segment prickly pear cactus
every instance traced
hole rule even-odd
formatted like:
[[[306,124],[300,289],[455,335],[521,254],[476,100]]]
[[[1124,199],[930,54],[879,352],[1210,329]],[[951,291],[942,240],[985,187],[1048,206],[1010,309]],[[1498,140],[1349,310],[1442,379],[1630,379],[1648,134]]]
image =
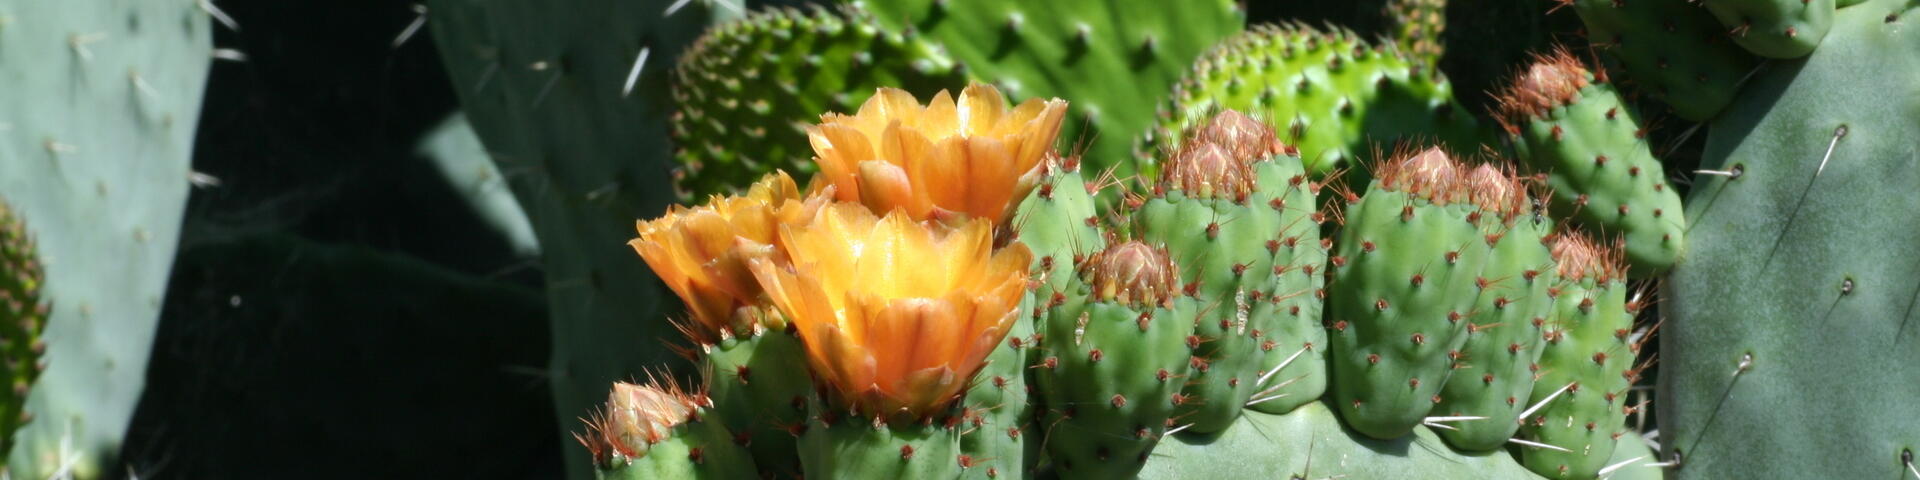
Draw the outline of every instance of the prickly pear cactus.
[[[1834,0],[1706,0],[1701,3],[1730,31],[1733,41],[1756,55],[1773,58],[1799,58],[1811,53],[1820,43],[1830,29],[1835,8]]]
[[[671,353],[646,340],[674,335],[667,322],[635,320],[662,318],[668,311],[658,282],[622,243],[633,237],[632,220],[652,217],[673,200],[668,150],[668,72],[676,57],[706,26],[707,10],[700,1],[665,17],[670,0],[586,2],[569,8],[509,0],[436,0],[429,2],[429,27],[473,128],[508,178],[509,184],[531,220],[541,248],[551,313],[553,350],[547,378],[555,394],[556,416],[566,423],[583,416],[605,395],[607,385],[672,360]],[[591,464],[580,449],[564,450],[575,469]],[[584,478],[589,472],[574,470],[573,478]]]
[[[1553,304],[1548,292],[1555,280],[1553,259],[1545,241],[1553,226],[1543,213],[1532,208],[1534,203],[1523,183],[1509,172],[1483,164],[1472,171],[1466,181],[1478,184],[1473,190],[1486,193],[1478,199],[1484,209],[1498,216],[1497,233],[1480,277],[1489,280],[1479,291],[1468,319],[1467,340],[1451,363],[1452,372],[1434,409],[1441,416],[1462,418],[1435,432],[1457,448],[1472,451],[1488,451],[1504,446],[1519,427],[1518,421],[1535,382],[1533,367],[1541,354],[1542,328]]]
[[[791,8],[768,10],[713,28],[683,54],[673,74],[673,136],[680,167],[675,176],[683,198],[702,198],[706,195],[729,192],[779,168],[796,175],[804,182],[813,169],[803,126],[817,121],[822,111],[853,111],[879,87],[897,87],[924,98],[944,89],[959,90],[967,81],[958,64],[913,32],[883,32],[869,14],[851,8],[840,12],[818,9],[805,13]]]
[[[1178,435],[1162,443],[1140,474],[1141,479],[1242,478],[1323,479],[1471,478],[1492,480],[1537,479],[1504,451],[1464,452],[1453,449],[1426,427],[1416,427],[1411,435],[1387,440],[1368,438],[1345,429],[1331,407],[1322,402],[1310,402],[1285,415],[1247,412],[1234,427],[1214,436]]]
[[[1619,252],[1573,233],[1556,234],[1553,250],[1558,280],[1548,295],[1552,298],[1552,312],[1541,328],[1543,341],[1532,392],[1519,437],[1528,442],[1520,446],[1520,461],[1535,473],[1554,479],[1593,479],[1608,466],[1617,438],[1627,434],[1624,419],[1636,406],[1628,404],[1628,390],[1639,372],[1635,364],[1640,345],[1631,340],[1633,319],[1642,304],[1637,297],[1630,301]]]
[[[1175,414],[1196,433],[1213,433],[1230,426],[1254,395],[1268,388],[1273,378],[1261,375],[1269,356],[1282,344],[1269,337],[1283,326],[1282,312],[1269,297],[1286,294],[1270,291],[1276,272],[1284,272],[1290,265],[1272,263],[1291,227],[1305,225],[1314,200],[1298,158],[1276,139],[1271,128],[1241,113],[1228,110],[1190,131],[1182,149],[1166,162],[1160,178],[1134,216],[1134,229],[1143,243],[1165,246],[1203,310],[1194,330],[1197,345],[1189,362],[1192,371],[1182,394],[1194,398]],[[1287,344],[1312,343],[1288,339]]]
[[[1053,468],[1063,476],[1073,478],[1126,478],[1139,471],[1172,423],[1175,410],[1188,400],[1180,391],[1190,373],[1194,325],[1201,312],[1198,301],[1182,294],[1177,269],[1166,250],[1135,241],[1112,245],[1075,265],[1079,273],[1062,292],[1047,300],[1041,322],[1040,359],[1030,370],[1046,404],[1041,423]]]
[[[45,367],[41,360],[46,348],[40,337],[51,309],[41,298],[44,275],[34,242],[21,219],[17,218],[4,202],[0,200],[0,359],[0,374],[4,374],[6,388],[0,391],[0,452],[11,452],[14,442],[14,433],[31,419],[23,413],[27,393]]]
[[[1615,58],[1641,87],[1667,103],[1676,115],[1687,120],[1704,121],[1712,118],[1732,100],[1741,83],[1757,64],[1755,59],[1726,38],[1721,26],[1701,7],[1685,0],[1653,0],[1622,2],[1614,0],[1561,0],[1572,5],[1586,25],[1588,38],[1592,45]]]
[[[708,418],[712,404],[702,393],[685,391],[672,383],[643,385],[615,383],[603,408],[590,422],[586,433],[574,435],[591,455],[598,478],[632,480],[663,478],[701,479],[751,478],[755,475],[754,458],[730,438],[725,429]]]
[[[869,11],[891,31],[918,30],[967,66],[972,77],[998,86],[1016,101],[1029,98],[1070,97],[1081,116],[1066,120],[1062,138],[1087,144],[1086,158],[1094,171],[1117,166],[1122,177],[1135,173],[1129,161],[1131,136],[1154,125],[1156,102],[1205,49],[1244,29],[1244,11],[1232,0],[1194,0],[1172,8],[1161,2],[1126,0],[1055,0],[1043,1],[999,0],[857,0],[854,4]]]
[[[1920,14],[1909,1],[1879,0],[1839,9],[1832,31],[1815,52],[1802,62],[1782,62],[1757,76],[1727,113],[1712,125],[1702,166],[1722,174],[1697,176],[1689,206],[1691,253],[1673,270],[1662,308],[1671,316],[1662,332],[1658,407],[1662,460],[1679,460],[1673,478],[1895,478],[1913,474],[1920,451],[1920,404],[1913,400],[1914,385],[1920,385],[1920,318],[1914,302],[1920,291],[1920,258],[1906,253],[1920,233],[1920,197],[1913,193],[1920,180],[1920,152],[1915,149],[1912,132],[1920,131],[1920,95],[1912,85],[1920,75],[1920,60],[1910,54],[1920,47]],[[1757,455],[1755,446],[1796,445],[1785,454]],[[1845,392],[1841,401],[1818,392]]]
[[[59,471],[86,479],[106,474],[143,387],[151,343],[174,254],[189,183],[191,150],[211,53],[210,21],[192,2],[148,2],[101,0],[54,2],[4,0],[0,6],[0,122],[0,191],[37,241],[46,276],[41,298],[56,305],[46,331],[48,370],[37,380],[25,409],[36,419],[13,436],[18,446],[9,453],[8,470],[18,478],[45,478]]]
[[[1327,301],[1334,401],[1343,418],[1358,432],[1380,439],[1398,438],[1425,422],[1451,372],[1452,360],[1467,337],[1467,315],[1472,312],[1488,248],[1480,223],[1491,220],[1470,203],[1460,166],[1438,147],[1413,155],[1403,155],[1383,165],[1380,176],[1362,197],[1347,196],[1346,221],[1330,260],[1333,275]]]
[[[1340,169],[1348,169],[1348,185],[1358,188],[1365,186],[1364,163],[1373,160],[1371,152],[1408,140],[1439,141],[1466,152],[1479,148],[1481,134],[1476,121],[1455,102],[1447,79],[1433,66],[1412,60],[1399,50],[1375,48],[1351,32],[1337,28],[1326,31],[1299,25],[1263,26],[1222,43],[1200,59],[1174,89],[1159,125],[1141,138],[1142,172],[1153,172],[1150,155],[1179,148],[1175,133],[1191,128],[1219,109],[1241,110],[1274,126],[1282,141],[1297,148],[1312,177],[1319,180]]]
[[[1664,166],[1652,153],[1640,118],[1603,74],[1595,75],[1565,50],[1537,57],[1500,95],[1499,118],[1519,157],[1531,170],[1545,176],[1547,186],[1552,190],[1555,217],[1574,219],[1605,236],[1618,236],[1623,242],[1634,277],[1649,277],[1667,270],[1683,253],[1686,225],[1679,194],[1668,186]]]

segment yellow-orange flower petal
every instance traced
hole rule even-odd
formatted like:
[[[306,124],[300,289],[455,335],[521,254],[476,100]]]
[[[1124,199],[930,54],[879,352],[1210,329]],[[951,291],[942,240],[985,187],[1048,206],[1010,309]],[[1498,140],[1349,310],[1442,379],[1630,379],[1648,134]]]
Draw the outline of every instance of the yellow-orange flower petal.
[[[904,90],[882,88],[853,115],[823,114],[821,123],[807,129],[823,179],[836,187],[839,201],[862,202],[878,213],[903,208],[916,221],[955,213],[1000,223],[1035,184],[1042,159],[1052,147],[1066,110],[1066,101],[1031,99],[1010,110],[1003,96],[992,86],[975,84],[962,91],[957,100],[943,90],[923,106]],[[872,161],[898,167],[898,171],[866,165]]]
[[[881,416],[905,413],[919,418],[950,405],[1016,320],[1018,304],[1026,285],[1030,252],[1018,243],[995,252],[992,247],[992,223],[979,217],[951,230],[915,221],[899,210],[878,219],[863,205],[840,203],[824,207],[810,223],[784,226],[781,234],[790,258],[786,265],[769,259],[752,259],[749,264],[775,306],[785,313],[804,340],[815,375],[830,390],[863,414]]]
[[[747,326],[734,324],[734,313],[739,307],[753,305],[761,300],[762,290],[747,267],[747,258],[780,257],[778,228],[780,224],[804,220],[826,202],[826,197],[803,199],[795,182],[783,172],[776,172],[755,183],[745,194],[736,196],[714,196],[708,204],[691,208],[675,206],[659,219],[637,222],[638,238],[628,242],[662,281],[686,303],[696,323],[702,327],[692,332],[698,335],[718,335]]]

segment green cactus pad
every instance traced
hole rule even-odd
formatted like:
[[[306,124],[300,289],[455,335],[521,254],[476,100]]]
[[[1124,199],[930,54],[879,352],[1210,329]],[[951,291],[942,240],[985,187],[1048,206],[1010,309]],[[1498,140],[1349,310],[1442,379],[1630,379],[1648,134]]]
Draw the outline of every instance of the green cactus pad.
[[[553,346],[546,378],[553,390],[557,418],[566,423],[586,415],[611,382],[631,378],[645,369],[675,362],[672,353],[652,339],[677,337],[669,323],[660,320],[675,306],[664,288],[624,243],[635,236],[634,219],[656,217],[675,197],[670,179],[672,155],[668,147],[669,71],[676,57],[706,28],[708,16],[702,1],[663,17],[672,0],[582,2],[562,9],[542,3],[502,0],[430,0],[429,30],[473,129],[493,157],[531,221],[539,243],[548,292]],[[583,449],[564,448],[572,479],[588,476]]]
[[[1030,370],[1046,404],[1040,425],[1053,468],[1065,478],[1126,478],[1136,473],[1170,425],[1175,409],[1185,400],[1179,393],[1189,375],[1190,341],[1200,310],[1199,301],[1173,292],[1171,264],[1138,242],[1117,245],[1088,259],[1080,268],[1093,273],[1076,276],[1065,291],[1048,301],[1042,321],[1041,358]],[[1151,261],[1129,263],[1141,269],[1103,273],[1094,270],[1116,252]],[[1135,275],[1136,280],[1082,278],[1112,274]],[[1144,281],[1155,281],[1155,289],[1138,287]]]
[[[1076,261],[1105,248],[1105,240],[1097,226],[1099,222],[1094,194],[1100,183],[1088,184],[1077,158],[1048,161],[1038,184],[1019,205],[1011,223],[1016,240],[1026,245],[1032,254],[1033,262],[1032,278],[1039,280],[1043,286],[1034,291],[1043,297],[1064,289],[1072,281]]]
[[[1831,33],[1805,61],[1779,63],[1756,77],[1734,105],[1710,128],[1702,168],[1742,174],[1696,176],[1689,204],[1691,253],[1673,270],[1662,307],[1670,317],[1661,332],[1658,412],[1662,460],[1680,460],[1669,478],[1898,478],[1911,475],[1920,457],[1920,403],[1914,402],[1915,385],[1920,385],[1920,308],[1920,257],[1908,253],[1920,233],[1919,156],[1913,134],[1920,131],[1920,98],[1912,80],[1920,77],[1920,12],[1907,0],[1875,0],[1839,10]]]
[[[1592,479],[1609,464],[1617,437],[1627,433],[1624,422],[1628,409],[1628,390],[1634,378],[1638,346],[1629,342],[1636,306],[1627,302],[1628,288],[1619,272],[1604,264],[1614,261],[1603,250],[1565,236],[1554,249],[1561,280],[1552,292],[1553,312],[1544,325],[1542,351],[1526,417],[1518,438],[1555,447],[1566,451],[1534,446],[1520,446],[1522,463],[1537,474],[1556,479]],[[1563,250],[1583,251],[1584,258],[1570,258]],[[1567,243],[1582,243],[1569,248]]]
[[[1720,25],[1701,7],[1685,0],[1654,0],[1623,2],[1612,0],[1569,0],[1587,27],[1587,37],[1594,46],[1609,53],[1641,87],[1666,102],[1677,116],[1691,121],[1705,121],[1712,118],[1730,102],[1742,81],[1756,66],[1757,60],[1727,39]]]
[[[1773,58],[1799,58],[1811,53],[1820,43],[1830,29],[1835,11],[1835,0],[1705,0],[1701,3],[1730,31],[1734,42],[1756,55]]]
[[[679,167],[677,184],[684,199],[732,192],[779,168],[789,171],[803,184],[814,168],[803,126],[817,122],[821,114],[830,111],[854,112],[878,87],[900,87],[924,99],[943,89],[958,90],[966,85],[966,77],[955,62],[913,33],[882,32],[874,19],[857,10],[845,10],[848,17],[820,8],[807,13],[790,8],[768,10],[713,28],[683,54],[674,72],[673,95],[677,110],[673,118],[673,135]]]
[[[113,474],[115,458],[144,387],[152,342],[174,257],[189,188],[192,149],[211,57],[212,22],[194,2],[77,0],[57,2],[0,0],[0,143],[0,194],[28,225],[46,275],[40,298],[56,306],[45,330],[47,370],[37,379],[25,407],[35,420],[20,429],[6,465],[14,478],[47,478],[57,472],[83,479]]]
[[[762,332],[749,338],[731,338],[703,348],[709,371],[709,395],[714,403],[712,419],[724,427],[735,441],[745,441],[758,469],[778,477],[790,477],[798,474],[800,467],[795,452],[795,433],[805,426],[806,418],[806,397],[812,386],[800,340],[788,332]]]
[[[1152,155],[1177,149],[1179,140],[1172,135],[1205,120],[1220,109],[1243,111],[1274,126],[1283,142],[1297,147],[1308,170],[1317,181],[1337,169],[1349,168],[1348,185],[1365,185],[1364,165],[1376,150],[1389,149],[1404,140],[1440,141],[1462,151],[1477,149],[1483,134],[1472,116],[1454,101],[1449,83],[1437,69],[1409,59],[1396,50],[1376,48],[1346,30],[1323,31],[1299,25],[1263,26],[1224,42],[1196,62],[1174,90],[1159,124],[1143,136],[1137,149],[1142,172],[1153,172]]]
[[[1131,136],[1154,125],[1156,102],[1204,50],[1244,29],[1244,13],[1234,0],[1194,0],[1172,8],[1161,2],[1129,0],[857,0],[853,4],[870,11],[881,24],[893,31],[918,30],[968,67],[971,76],[999,87],[1015,102],[1030,98],[1068,98],[1085,117],[1066,119],[1060,137],[1071,142],[1087,142],[1086,159],[1093,172],[1116,166],[1123,177],[1134,173],[1129,157]]]
[[[15,431],[31,419],[23,416],[27,393],[45,367],[40,360],[46,350],[40,336],[45,327],[50,308],[41,298],[44,276],[33,239],[27,232],[23,221],[15,216],[4,201],[0,199],[0,359],[0,373],[4,374],[5,388],[0,390],[0,452],[12,451]]]
[[[1475,302],[1479,277],[1489,248],[1476,221],[1470,218],[1477,210],[1459,194],[1448,192],[1458,169],[1441,152],[1431,151],[1393,162],[1405,173],[1389,172],[1346,210],[1346,227],[1337,240],[1327,303],[1334,404],[1356,431],[1380,439],[1399,438],[1424,422],[1450,372],[1451,358],[1467,338],[1467,318]]]
[[[975,479],[1000,478],[1004,475],[1020,476],[1027,468],[1026,450],[1033,439],[1028,423],[1032,416],[1034,402],[1030,395],[1026,372],[1035,328],[1029,320],[1036,299],[1029,294],[1022,302],[1020,318],[1014,321],[1006,337],[987,358],[987,363],[976,376],[963,401],[960,450],[966,468],[962,478]]]
[[[754,459],[745,448],[735,443],[724,426],[707,417],[712,409],[696,407],[686,414],[684,422],[665,428],[657,439],[637,438],[632,432],[663,427],[659,422],[641,419],[639,423],[654,423],[650,426],[622,425],[633,420],[610,411],[595,421],[587,433],[576,437],[596,455],[594,463],[596,478],[610,480],[686,479],[709,480],[755,478]],[[624,442],[632,454],[624,453],[610,442]],[[610,402],[607,409],[615,408]]]
[[[1471,451],[1486,451],[1503,447],[1519,428],[1518,417],[1526,407],[1535,381],[1531,368],[1541,355],[1542,327],[1554,304],[1547,292],[1554,282],[1552,256],[1543,241],[1552,226],[1543,215],[1526,212],[1507,229],[1493,246],[1481,276],[1490,280],[1490,285],[1478,292],[1461,358],[1454,362],[1452,375],[1441,392],[1442,402],[1435,406],[1436,415],[1485,418],[1447,422],[1453,428],[1435,431],[1456,448]]]
[[[1518,155],[1532,170],[1544,174],[1554,196],[1552,206],[1556,217],[1574,219],[1606,238],[1618,237],[1624,244],[1634,278],[1649,277],[1665,271],[1684,254],[1686,223],[1679,195],[1668,184],[1663,164],[1653,155],[1639,116],[1606,78],[1593,75],[1578,61],[1564,51],[1538,58],[1502,95],[1501,117]]]

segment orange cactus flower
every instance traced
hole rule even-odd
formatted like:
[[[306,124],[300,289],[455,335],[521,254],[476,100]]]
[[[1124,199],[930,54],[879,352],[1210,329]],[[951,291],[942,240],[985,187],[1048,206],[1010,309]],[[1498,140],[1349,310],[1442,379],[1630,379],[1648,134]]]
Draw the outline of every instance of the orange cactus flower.
[[[739,309],[760,303],[763,292],[747,267],[746,259],[780,255],[778,233],[779,224],[804,220],[826,202],[828,195],[804,199],[795,182],[783,172],[775,172],[752,185],[746,194],[735,196],[714,196],[708,204],[691,208],[675,206],[659,219],[637,222],[638,237],[628,243],[689,308],[695,324],[702,328],[687,329],[698,340],[711,342],[714,338],[700,338],[708,335],[749,334],[752,326],[734,313]]]
[[[1008,111],[1001,93],[992,86],[973,84],[961,92],[957,102],[944,90],[923,107],[907,91],[883,87],[853,115],[823,114],[821,123],[807,129],[822,179],[837,188],[838,200],[864,203],[878,213],[903,207],[913,219],[946,218],[958,213],[999,223],[1036,183],[1042,159],[1052,148],[1067,107],[1066,101],[1030,99]]]
[[[978,217],[952,229],[916,222],[897,210],[880,219],[860,204],[838,203],[823,208],[810,224],[784,226],[781,234],[792,263],[784,265],[767,259],[753,259],[750,266],[774,304],[787,315],[803,339],[816,379],[860,413],[877,417],[906,414],[923,419],[951,404],[1016,320],[1018,304],[1026,287],[1030,253],[1023,245],[1013,244],[996,252],[992,248],[992,224]]]

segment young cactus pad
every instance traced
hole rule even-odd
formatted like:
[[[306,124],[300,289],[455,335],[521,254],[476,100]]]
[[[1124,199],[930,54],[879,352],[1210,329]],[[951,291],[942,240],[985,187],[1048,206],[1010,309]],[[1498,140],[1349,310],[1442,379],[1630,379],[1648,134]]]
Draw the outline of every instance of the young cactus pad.
[[[26,394],[45,367],[41,360],[47,346],[40,340],[51,307],[41,298],[44,275],[34,242],[22,221],[0,199],[0,376],[7,383],[0,391],[0,453],[11,451],[14,443],[13,433],[30,420],[24,409]],[[0,466],[4,466],[4,459],[0,459]]]
[[[1565,50],[1539,56],[1498,95],[1501,105],[1497,114],[1519,157],[1534,171],[1544,175],[1554,197],[1552,204],[1556,217],[1577,219],[1589,229],[1622,239],[1634,277],[1648,277],[1663,272],[1683,255],[1686,223],[1679,195],[1668,184],[1663,164],[1653,156],[1642,122],[1603,74],[1595,74]]]
[[[639,385],[621,382],[614,384],[601,411],[588,421],[586,433],[574,435],[591,455],[599,478],[611,480],[676,479],[718,479],[751,478],[755,473],[753,458],[730,438],[724,428],[706,418],[712,404],[702,392],[687,392],[672,382]]]
[[[1701,7],[1686,0],[1650,0],[1623,2],[1615,0],[1558,0],[1573,7],[1587,26],[1587,37],[1593,46],[1613,56],[1640,86],[1667,103],[1676,115],[1687,120],[1704,121],[1712,118],[1732,100],[1741,83],[1757,64],[1757,60],[1724,38],[1722,27]]]
[[[1520,447],[1521,462],[1534,472],[1553,479],[1592,479],[1608,466],[1616,439],[1627,434],[1624,419],[1636,406],[1628,404],[1628,389],[1638,376],[1636,360],[1640,345],[1632,339],[1633,320],[1642,304],[1637,297],[1630,301],[1619,252],[1575,233],[1562,232],[1556,236],[1552,250],[1559,280],[1549,293],[1553,301],[1552,312],[1542,327],[1542,352],[1520,437],[1532,443]]]

